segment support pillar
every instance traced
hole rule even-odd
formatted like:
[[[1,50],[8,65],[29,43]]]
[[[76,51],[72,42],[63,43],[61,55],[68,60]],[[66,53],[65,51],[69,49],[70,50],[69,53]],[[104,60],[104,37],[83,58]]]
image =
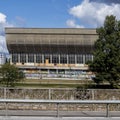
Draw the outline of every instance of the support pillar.
[[[60,63],[60,53],[59,55],[59,65]]]
[[[42,54],[42,63],[44,63],[44,54]]]
[[[85,64],[85,55],[83,55],[83,64]]]
[[[10,54],[10,64],[12,64],[12,54]]]
[[[18,63],[20,63],[20,54],[18,54]]]
[[[34,65],[36,62],[36,54],[34,54]]]
[[[75,53],[75,64],[77,64],[77,57]]]
[[[26,54],[26,63],[28,63],[28,54]]]

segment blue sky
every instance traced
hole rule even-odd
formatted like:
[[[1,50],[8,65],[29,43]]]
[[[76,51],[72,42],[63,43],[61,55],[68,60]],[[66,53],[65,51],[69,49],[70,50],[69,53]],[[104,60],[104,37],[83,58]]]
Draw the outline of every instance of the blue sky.
[[[66,22],[68,18],[72,18],[71,17],[69,14],[69,9],[73,6],[77,5],[81,3],[81,0],[15,0],[1,0],[0,3],[0,12],[6,15],[7,16],[6,18],[9,23],[17,26],[26,27],[67,27]]]
[[[5,37],[5,33],[4,28],[7,27],[23,27],[28,28],[26,27],[39,28],[94,28],[102,26],[104,22],[106,15],[111,15],[111,14],[116,16],[116,18],[120,20],[120,12],[119,14],[120,8],[120,0],[1,0],[0,3],[0,52],[7,52],[6,42]]]

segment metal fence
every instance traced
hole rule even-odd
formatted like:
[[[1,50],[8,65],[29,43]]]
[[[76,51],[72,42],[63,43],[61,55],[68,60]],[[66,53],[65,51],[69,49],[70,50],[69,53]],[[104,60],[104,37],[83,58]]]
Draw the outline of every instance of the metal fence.
[[[47,99],[52,100],[120,100],[120,90],[118,89],[102,89],[104,90],[100,89],[101,90],[97,89],[64,89],[61,88],[57,89],[59,88],[53,89],[54,88],[48,89],[44,89],[46,88],[42,89],[42,88],[40,89],[19,88],[0,88],[0,98],[3,99],[3,98],[8,99],[42,99],[49,100]]]
[[[68,105],[73,104],[105,104],[106,106],[106,117],[109,117],[109,105],[112,104],[120,104],[120,100],[31,100],[25,99],[27,100],[21,99],[0,99],[0,103],[5,103],[5,108],[6,112],[5,110],[5,115],[8,116],[8,110],[9,104],[7,103],[15,103],[19,104],[23,103],[27,104],[25,103],[30,104],[40,104],[38,103],[43,104],[56,104],[57,106],[57,112],[56,116],[58,117],[60,116],[59,111],[60,110],[59,107],[61,104],[70,104]]]

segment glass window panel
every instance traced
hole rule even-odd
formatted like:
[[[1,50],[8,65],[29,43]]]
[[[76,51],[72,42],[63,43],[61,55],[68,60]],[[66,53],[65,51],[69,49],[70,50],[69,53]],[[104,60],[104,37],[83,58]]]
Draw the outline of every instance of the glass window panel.
[[[60,57],[60,63],[65,64],[67,63],[67,55],[65,54],[61,54]]]
[[[68,55],[68,58],[69,64],[75,64],[75,55],[70,55],[72,54]]]
[[[20,61],[21,63],[25,63],[26,61],[26,54],[20,54]]]
[[[14,63],[18,62],[18,54],[12,54],[12,62]]]
[[[83,55],[79,55],[78,53],[77,58],[77,64],[83,64]]]
[[[30,63],[34,63],[34,54],[28,54],[28,62]]]
[[[92,55],[90,54],[86,54],[85,57],[85,63],[89,61],[92,61]]]
[[[42,54],[36,54],[36,63],[42,63]]]
[[[57,54],[53,54],[52,57],[52,63],[55,63],[53,64],[59,63],[59,55]]]

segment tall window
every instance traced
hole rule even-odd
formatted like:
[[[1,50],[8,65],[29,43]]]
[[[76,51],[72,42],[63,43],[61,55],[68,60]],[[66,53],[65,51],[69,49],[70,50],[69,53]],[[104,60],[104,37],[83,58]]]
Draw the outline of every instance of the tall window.
[[[42,63],[42,54],[36,54],[36,63]]]
[[[34,54],[28,54],[28,62],[30,63],[34,63]]]
[[[92,55],[90,54],[86,54],[85,57],[85,62],[92,61]]]
[[[55,63],[53,64],[59,63],[59,55],[57,54],[53,54],[52,57],[52,63]]]
[[[13,63],[17,63],[18,61],[18,54],[14,53],[13,55],[12,53],[12,61]]]
[[[26,63],[26,54],[20,54],[20,62],[22,63]]]
[[[67,55],[65,54],[61,54],[60,57],[60,63],[65,64],[67,63]]]
[[[83,55],[78,54],[77,57],[77,64],[83,64]]]
[[[72,54],[68,55],[68,58],[69,64],[75,64],[75,55],[70,55]]]

